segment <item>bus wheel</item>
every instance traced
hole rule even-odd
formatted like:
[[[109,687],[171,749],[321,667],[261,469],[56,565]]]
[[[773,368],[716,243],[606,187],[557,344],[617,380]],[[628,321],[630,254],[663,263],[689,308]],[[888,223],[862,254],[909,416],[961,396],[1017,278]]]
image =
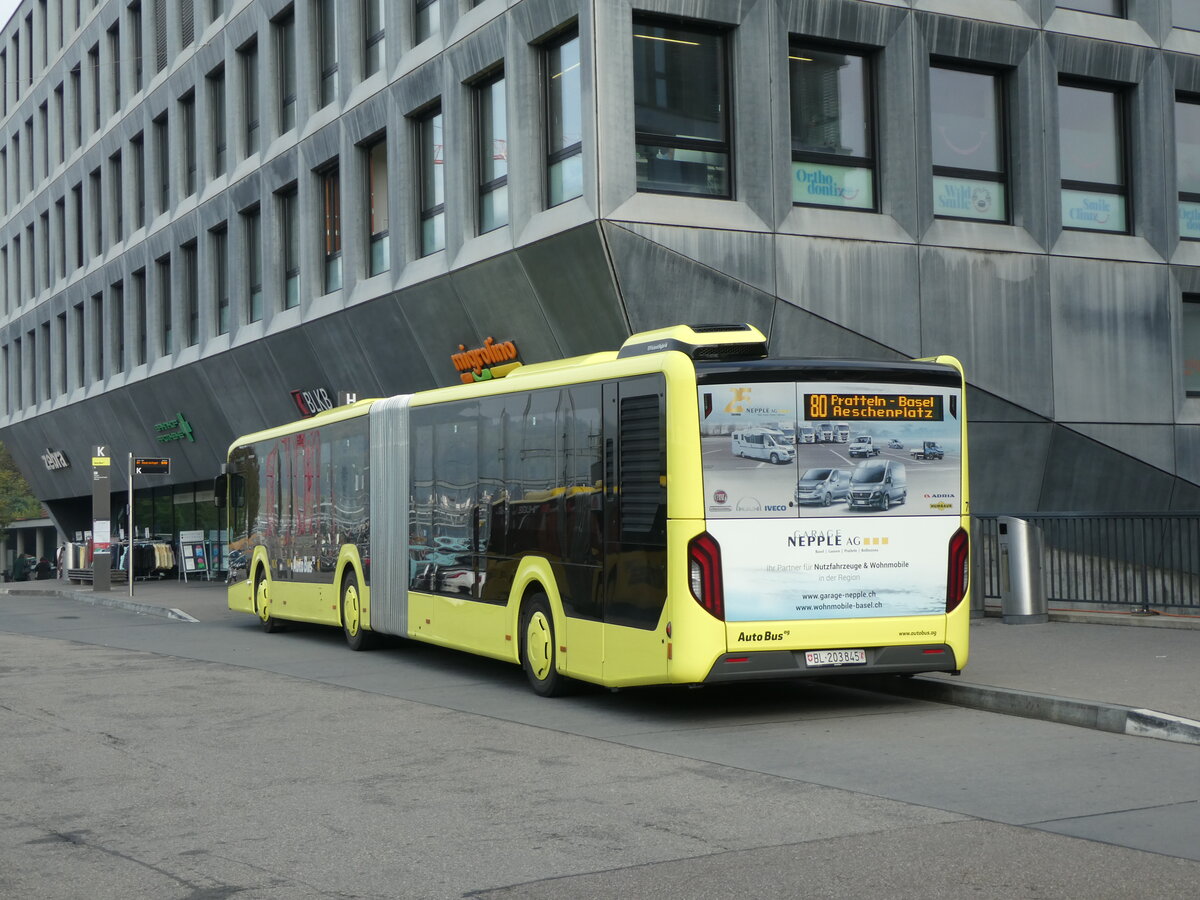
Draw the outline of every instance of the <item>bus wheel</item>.
[[[362,628],[362,599],[360,594],[356,574],[350,569],[343,582],[341,598],[341,620],[346,641],[350,649],[356,651],[367,649],[370,644],[370,634]]]
[[[546,595],[540,593],[532,596],[522,609],[521,626],[521,661],[532,688],[540,696],[549,697],[561,695],[568,690],[570,680],[556,671],[556,641],[551,610]]]
[[[255,609],[260,619],[264,632],[271,633],[281,630],[279,621],[270,614],[270,597],[269,584],[266,574],[260,569],[256,577],[254,594],[255,604]]]

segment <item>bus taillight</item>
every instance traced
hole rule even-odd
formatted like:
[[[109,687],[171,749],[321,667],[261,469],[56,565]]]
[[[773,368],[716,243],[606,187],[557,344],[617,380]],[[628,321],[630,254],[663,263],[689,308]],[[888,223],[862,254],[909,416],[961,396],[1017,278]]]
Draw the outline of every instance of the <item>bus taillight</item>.
[[[946,611],[948,613],[956,609],[966,595],[969,575],[969,537],[966,531],[960,527],[949,541]]]
[[[724,620],[723,586],[719,545],[709,533],[705,532],[695,537],[689,542],[688,549],[690,586],[694,597],[701,606],[718,620]]]

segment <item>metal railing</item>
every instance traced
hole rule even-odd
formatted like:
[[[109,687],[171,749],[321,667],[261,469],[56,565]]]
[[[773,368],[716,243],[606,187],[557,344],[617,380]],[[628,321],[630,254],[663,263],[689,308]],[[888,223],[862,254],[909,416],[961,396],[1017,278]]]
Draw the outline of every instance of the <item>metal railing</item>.
[[[1036,514],[1019,516],[1042,531],[1044,541],[1043,568],[1048,602],[1124,606],[1138,610],[1163,609],[1200,610],[1200,514],[1131,514],[1109,515],[1067,514]],[[997,516],[975,516],[973,523],[975,589],[985,601],[1000,598],[1000,583]]]

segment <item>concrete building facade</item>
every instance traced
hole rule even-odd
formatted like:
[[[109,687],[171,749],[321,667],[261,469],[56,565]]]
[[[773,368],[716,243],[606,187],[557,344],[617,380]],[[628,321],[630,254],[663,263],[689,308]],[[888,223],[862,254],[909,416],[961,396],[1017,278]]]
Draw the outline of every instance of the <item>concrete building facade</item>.
[[[774,355],[898,358],[954,353],[968,368],[974,512],[1156,511],[1200,509],[1200,5],[1186,0],[102,0],[98,0],[25,0],[0,34],[0,379],[0,436],[67,535],[90,526],[92,446],[113,452],[112,489],[125,492],[124,455],[171,457],[171,475],[139,478],[136,520],[159,533],[218,526],[209,487],[234,436],[284,422],[344,391],[366,398],[456,382],[452,354],[490,339],[515,342],[526,363],[616,347],[632,332],[680,322],[750,322],[765,331]]]

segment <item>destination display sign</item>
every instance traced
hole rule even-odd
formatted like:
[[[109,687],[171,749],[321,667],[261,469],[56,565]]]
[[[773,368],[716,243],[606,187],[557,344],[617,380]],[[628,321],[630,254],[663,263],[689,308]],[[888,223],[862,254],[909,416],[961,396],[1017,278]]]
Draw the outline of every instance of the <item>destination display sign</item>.
[[[944,421],[943,396],[934,394],[819,393],[805,393],[803,407],[804,419],[808,421],[834,419],[838,420],[917,421]]]
[[[133,463],[135,474],[169,474],[170,468],[170,458],[134,458]]]

